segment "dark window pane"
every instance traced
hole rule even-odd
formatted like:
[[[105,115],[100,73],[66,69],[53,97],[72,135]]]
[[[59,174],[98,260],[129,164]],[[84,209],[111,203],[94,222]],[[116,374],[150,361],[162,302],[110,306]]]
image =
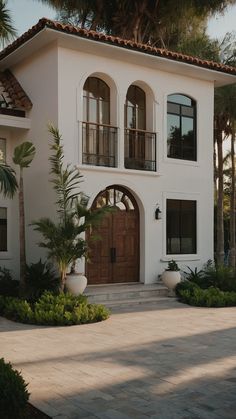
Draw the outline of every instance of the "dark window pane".
[[[182,112],[182,115],[192,117],[194,116],[194,108],[192,107],[186,107],[182,106],[181,108]]]
[[[146,129],[146,97],[145,93],[142,89],[135,85],[131,85],[127,92],[125,108],[125,126],[128,128],[144,130]]]
[[[191,137],[191,139],[193,138],[194,122],[192,118],[184,117],[182,117],[182,137],[183,139]]]
[[[180,114],[180,106],[176,104],[170,103],[168,103],[167,106],[168,113]]]
[[[84,121],[88,121],[87,108],[87,97],[83,97],[83,119]]]
[[[128,108],[127,106],[126,112],[127,124],[127,128],[135,129],[136,125],[136,115],[135,108],[129,106]]]
[[[167,120],[167,156],[171,158],[186,159],[184,160],[196,161],[196,133],[195,110],[195,102],[187,97],[182,95],[169,95],[167,100],[174,100],[179,101],[179,106],[168,101],[167,107],[168,111]],[[191,107],[184,106],[188,104],[192,104]]]
[[[100,79],[95,77],[89,77],[86,81],[84,85],[84,92],[83,119],[84,121],[93,122],[99,124],[99,123],[110,124],[110,90],[107,84]],[[87,106],[86,102],[87,100]]]
[[[0,207],[0,251],[7,251],[7,209],[2,207]]]
[[[99,110],[100,115],[99,121],[101,124],[105,124],[109,125],[109,119],[110,121],[109,114],[109,106],[110,106],[109,102],[105,101],[100,101],[100,105]]]
[[[182,200],[175,200],[167,199],[167,224],[166,228],[167,234],[167,254],[196,254],[196,201]]]
[[[90,98],[88,106],[89,104],[88,121],[91,122],[98,123],[98,111],[97,106],[98,108],[98,102],[95,100]]]
[[[188,97],[184,95],[178,94],[168,95],[168,101],[171,102],[177,103],[182,105],[191,106],[192,104],[192,100]]]
[[[145,109],[138,109],[138,126],[137,128],[141,130],[145,130],[146,126],[146,114]]]
[[[181,139],[180,134],[180,117],[176,115],[170,114],[168,114],[167,121],[167,128],[168,138],[167,149],[168,147],[167,153],[168,157],[173,157],[178,158],[182,155],[180,155],[181,151],[180,143]]]

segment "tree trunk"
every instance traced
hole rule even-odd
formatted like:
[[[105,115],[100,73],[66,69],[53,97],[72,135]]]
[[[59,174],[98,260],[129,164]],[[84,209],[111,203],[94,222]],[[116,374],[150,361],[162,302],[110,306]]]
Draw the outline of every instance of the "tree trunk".
[[[19,226],[20,254],[20,284],[21,294],[23,294],[25,289],[25,276],[26,262],[25,241],[25,223],[24,204],[24,200],[23,179],[23,170],[24,169],[20,168],[20,172],[19,193]]]
[[[235,132],[233,128],[231,138],[231,168],[232,172],[231,176],[232,176],[231,182],[231,186],[230,207],[230,244],[229,265],[233,267],[235,267],[235,207],[236,203],[235,198],[235,180],[236,182],[235,175],[235,149],[234,145],[235,139]]]
[[[220,265],[224,263],[224,235],[223,212],[223,157],[223,135],[222,131],[218,125],[216,135],[217,143],[218,165],[218,183],[217,206],[217,239],[216,258],[217,264]]]

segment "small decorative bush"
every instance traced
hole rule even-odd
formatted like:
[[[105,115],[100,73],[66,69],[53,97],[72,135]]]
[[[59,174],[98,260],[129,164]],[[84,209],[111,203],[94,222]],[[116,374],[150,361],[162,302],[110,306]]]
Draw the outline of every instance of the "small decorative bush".
[[[173,260],[172,260],[168,262],[168,267],[165,269],[168,271],[180,271],[180,269],[177,263]]]
[[[56,295],[46,291],[35,303],[30,303],[25,300],[21,300],[16,298],[6,297],[0,297],[0,313],[10,319],[24,323],[28,323],[42,325],[54,325],[58,326],[83,324],[97,322],[107,319],[110,313],[108,309],[102,305],[89,304],[86,296],[73,296],[68,293]]]
[[[10,270],[0,267],[0,295],[9,296],[15,297],[19,295],[19,282],[15,280],[13,280],[11,275]]]
[[[59,290],[60,279],[56,276],[54,271],[52,270],[51,265],[46,262],[43,263],[40,258],[39,262],[30,264],[26,268],[25,282],[26,290],[26,298],[33,301],[38,299],[45,291],[49,291],[56,292]]]
[[[0,417],[3,419],[24,419],[26,410],[27,402],[29,398],[29,394],[27,390],[27,385],[21,375],[18,371],[13,369],[11,363],[5,363],[3,357],[0,361]]]

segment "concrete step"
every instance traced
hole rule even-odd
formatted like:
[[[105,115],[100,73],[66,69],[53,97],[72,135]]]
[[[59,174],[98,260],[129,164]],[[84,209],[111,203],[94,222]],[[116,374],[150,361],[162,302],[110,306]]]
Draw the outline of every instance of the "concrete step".
[[[148,297],[144,298],[138,299],[131,298],[133,299],[128,299],[112,301],[102,301],[98,304],[102,304],[113,311],[116,310],[124,308],[131,308],[137,306],[146,305],[150,307],[150,306],[154,306],[161,303],[166,302],[174,301],[177,299],[166,297],[157,297],[155,298]]]
[[[85,291],[85,295],[87,295],[89,302],[94,303],[99,303],[107,305],[111,303],[116,303],[120,304],[124,301],[133,303],[137,304],[140,300],[140,304],[144,300],[147,302],[155,301],[157,299],[161,297],[166,297],[168,294],[168,289],[161,283],[152,284],[148,285],[133,283],[129,284],[119,284],[88,286]]]

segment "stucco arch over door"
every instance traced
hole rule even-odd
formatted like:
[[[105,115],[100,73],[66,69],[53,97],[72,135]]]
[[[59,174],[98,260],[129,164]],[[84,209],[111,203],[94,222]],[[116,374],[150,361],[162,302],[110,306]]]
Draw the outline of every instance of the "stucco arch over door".
[[[139,281],[139,209],[136,201],[132,194],[124,187],[117,185],[113,185],[108,187],[103,191],[98,194],[93,203],[92,209],[107,205],[115,209],[107,214],[102,221],[101,225],[88,234],[87,238],[89,243],[90,251],[90,260],[87,264],[86,269],[89,284],[116,283],[135,282]],[[90,237],[91,234],[99,237],[99,239],[94,241]]]

